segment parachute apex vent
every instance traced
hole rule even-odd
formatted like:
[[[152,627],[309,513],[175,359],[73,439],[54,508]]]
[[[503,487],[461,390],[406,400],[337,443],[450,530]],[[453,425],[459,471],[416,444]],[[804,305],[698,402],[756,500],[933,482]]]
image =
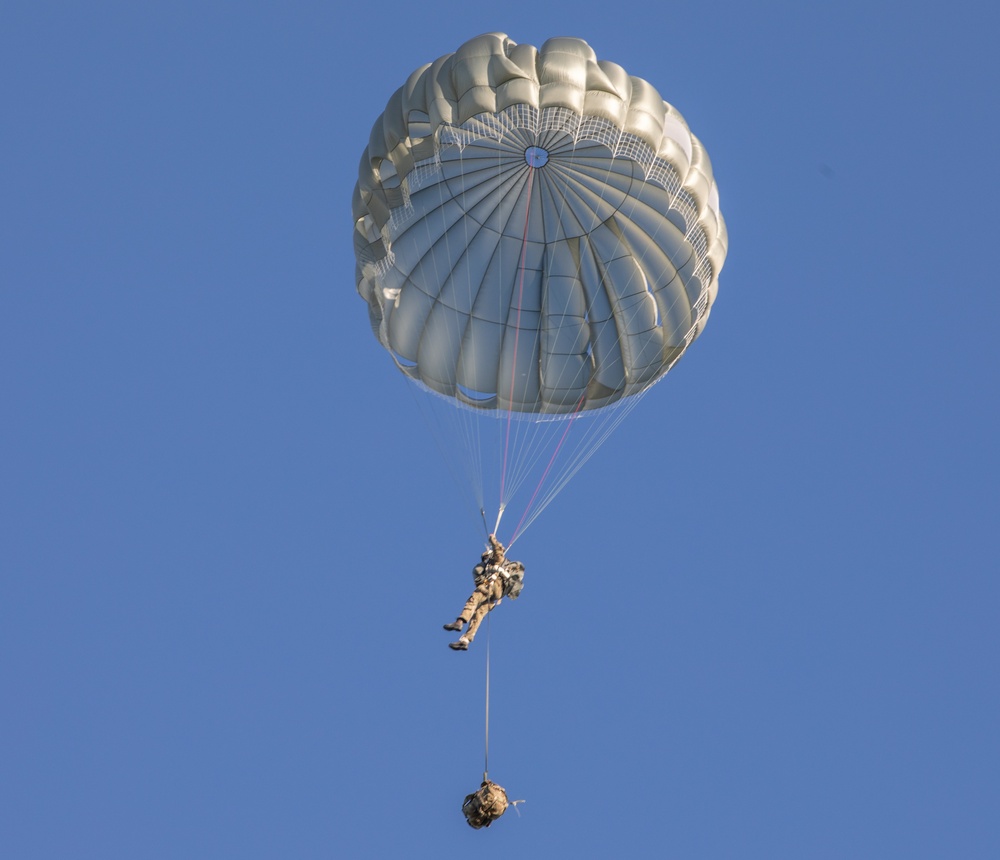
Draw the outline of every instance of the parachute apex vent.
[[[525,160],[528,165],[533,168],[541,168],[548,162],[549,154],[547,150],[541,147],[535,146],[529,146],[525,151]]]

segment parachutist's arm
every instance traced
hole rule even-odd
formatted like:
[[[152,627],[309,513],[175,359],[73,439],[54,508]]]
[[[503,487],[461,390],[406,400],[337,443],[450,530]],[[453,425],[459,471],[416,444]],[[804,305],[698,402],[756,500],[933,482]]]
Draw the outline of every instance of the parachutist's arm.
[[[496,538],[494,534],[489,534],[489,541],[493,557],[494,563],[501,564],[505,561],[505,548],[501,542]]]

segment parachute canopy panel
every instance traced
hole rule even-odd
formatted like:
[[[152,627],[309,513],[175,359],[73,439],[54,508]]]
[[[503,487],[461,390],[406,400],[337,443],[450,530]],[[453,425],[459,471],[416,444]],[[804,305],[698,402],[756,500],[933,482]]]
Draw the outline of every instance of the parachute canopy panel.
[[[353,207],[358,291],[368,304],[374,332],[405,374],[437,392],[478,410],[557,414],[597,409],[644,390],[662,377],[703,329],[716,293],[728,243],[709,158],[680,115],[650,84],[597,57],[585,41],[569,38],[550,39],[540,49],[515,43],[503,34],[486,34],[413,73],[376,121],[360,166]]]

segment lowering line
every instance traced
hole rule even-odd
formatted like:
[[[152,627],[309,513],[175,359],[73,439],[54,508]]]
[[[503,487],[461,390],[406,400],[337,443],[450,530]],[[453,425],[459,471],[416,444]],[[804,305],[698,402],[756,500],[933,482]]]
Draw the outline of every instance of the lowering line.
[[[490,688],[490,634],[491,630],[490,619],[491,612],[487,612],[486,672],[485,695],[485,745],[483,782],[488,782],[489,731],[489,710]]]
[[[498,818],[506,810],[507,806],[513,806],[520,818],[520,814],[517,805],[526,802],[522,799],[510,802],[503,788],[489,782],[488,771],[489,745],[489,710],[490,688],[490,660],[491,622],[489,616],[492,611],[492,607],[487,614],[485,685],[485,734],[484,767],[481,792],[485,791],[488,783],[492,790],[498,791],[504,801],[499,813],[492,814],[491,818]],[[471,795],[465,799],[467,803],[476,795]],[[473,823],[466,812],[469,823]]]

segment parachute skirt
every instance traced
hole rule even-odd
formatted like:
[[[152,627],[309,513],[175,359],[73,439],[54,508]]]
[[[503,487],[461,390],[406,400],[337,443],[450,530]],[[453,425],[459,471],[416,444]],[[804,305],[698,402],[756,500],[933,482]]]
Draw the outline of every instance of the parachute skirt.
[[[475,829],[488,827],[505,812],[509,804],[505,790],[497,784],[488,780],[484,780],[479,789],[465,798],[462,809],[469,825]]]

